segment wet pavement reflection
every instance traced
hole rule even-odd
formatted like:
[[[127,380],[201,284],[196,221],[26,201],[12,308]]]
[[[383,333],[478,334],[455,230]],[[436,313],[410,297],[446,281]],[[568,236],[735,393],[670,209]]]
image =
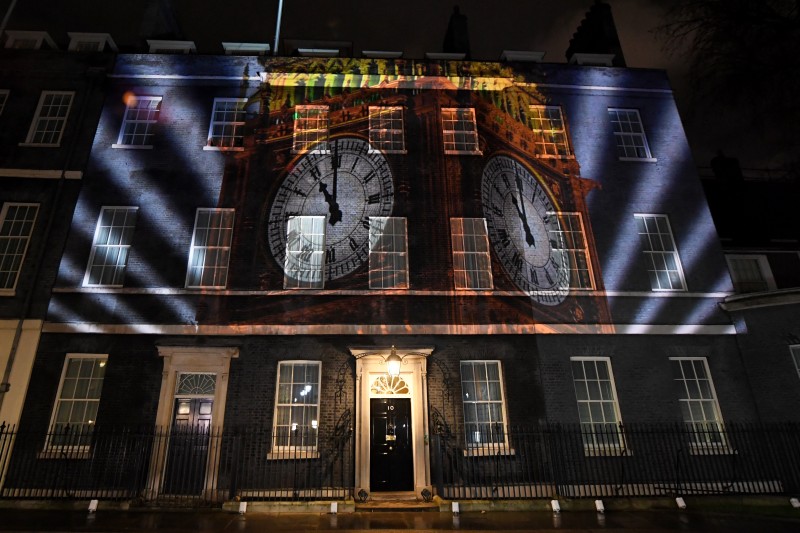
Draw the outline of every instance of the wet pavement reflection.
[[[779,516],[674,510],[632,511],[618,511],[602,514],[591,512],[566,512],[559,514],[544,512],[468,512],[457,515],[441,512],[391,512],[326,514],[322,513],[253,513],[242,515],[221,511],[164,511],[144,510],[128,511],[102,510],[91,514],[84,511],[64,511],[17,509],[0,509],[0,531],[41,532],[79,531],[84,532],[117,532],[150,531],[175,533],[190,532],[217,532],[394,531],[549,531],[578,532],[601,531],[675,531],[795,533],[800,531],[800,511]]]

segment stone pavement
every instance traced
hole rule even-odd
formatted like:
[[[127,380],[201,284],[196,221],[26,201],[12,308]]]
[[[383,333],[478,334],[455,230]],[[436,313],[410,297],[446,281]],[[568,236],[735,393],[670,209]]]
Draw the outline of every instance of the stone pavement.
[[[542,511],[522,512],[466,512],[455,515],[444,512],[362,512],[333,514],[323,513],[248,513],[244,515],[221,510],[196,510],[186,511],[139,509],[131,511],[101,510],[93,514],[86,511],[0,508],[0,531],[31,532],[123,532],[152,531],[162,533],[207,532],[233,532],[382,531],[386,532],[412,530],[424,532],[443,531],[475,532],[482,531],[512,532],[557,530],[563,532],[663,532],[674,531],[795,533],[800,531],[800,513],[783,512],[781,516],[765,514],[667,510],[617,511],[601,514],[584,511],[556,514]]]

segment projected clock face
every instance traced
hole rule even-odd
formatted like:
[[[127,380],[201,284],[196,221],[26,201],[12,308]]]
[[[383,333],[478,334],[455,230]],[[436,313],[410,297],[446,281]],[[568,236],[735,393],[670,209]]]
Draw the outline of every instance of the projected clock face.
[[[483,170],[481,190],[483,210],[487,223],[490,240],[497,256],[509,276],[520,289],[530,294],[533,299],[544,305],[557,305],[565,299],[569,291],[569,264],[555,206],[548,189],[540,178],[516,159],[505,155],[493,157]]]
[[[354,137],[340,137],[317,146],[299,160],[289,172],[277,192],[269,213],[267,235],[270,250],[277,263],[283,268],[286,254],[287,222],[291,216],[326,216],[325,231],[325,255],[324,272],[326,280],[336,279],[355,271],[367,261],[369,253],[369,217],[390,216],[393,207],[394,193],[392,177],[388,163],[380,152],[372,149],[367,141]]]

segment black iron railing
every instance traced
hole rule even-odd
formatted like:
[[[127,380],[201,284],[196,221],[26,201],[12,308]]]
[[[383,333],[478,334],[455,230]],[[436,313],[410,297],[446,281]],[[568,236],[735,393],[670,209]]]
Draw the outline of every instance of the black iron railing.
[[[493,444],[482,446],[464,446],[463,442],[474,442],[476,438],[464,439],[456,435],[433,435],[431,442],[432,477],[437,493],[445,499],[489,498],[494,499],[525,498],[680,495],[693,494],[796,494],[800,489],[800,424],[728,424],[724,428],[674,425],[632,424],[588,431],[580,426],[551,424],[530,428],[509,428],[499,440],[496,435],[481,435],[479,441]]]
[[[723,428],[679,425],[631,424],[588,431],[578,425],[549,425],[503,428],[501,433],[470,435],[444,432],[430,436],[431,481],[437,494],[446,499],[495,499],[569,497],[643,496],[705,494],[797,494],[800,490],[800,424],[728,424]],[[196,506],[230,500],[307,500],[342,499],[352,495],[356,467],[349,418],[329,432],[298,428],[309,433],[298,441],[317,444],[305,447],[289,446],[285,435],[274,436],[271,428],[206,428],[201,426],[145,429],[98,427],[72,430],[65,428],[54,434],[23,432],[0,424],[0,498],[31,499],[138,499]]]
[[[317,442],[316,446],[286,446],[285,435],[274,436],[271,428],[211,428],[199,426],[142,429],[99,427],[76,429],[64,428],[49,434],[21,432],[10,426],[0,425],[0,498],[33,499],[73,498],[90,499],[137,499],[193,505],[231,500],[301,500],[342,499],[352,493],[353,467],[352,435],[349,427],[338,428],[330,434],[318,432],[316,428],[296,428],[297,433],[305,432],[301,442]]]

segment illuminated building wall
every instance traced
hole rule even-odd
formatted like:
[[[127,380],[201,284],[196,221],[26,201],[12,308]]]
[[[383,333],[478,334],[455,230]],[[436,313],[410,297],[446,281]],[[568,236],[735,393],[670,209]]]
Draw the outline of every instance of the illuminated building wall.
[[[0,54],[0,422],[9,427],[19,422],[50,296],[92,143],[94,132],[102,106],[102,79],[112,60],[110,55],[66,54],[49,51],[4,49]]]
[[[223,382],[213,393],[215,425],[275,424],[275,387],[280,363],[321,364],[319,430],[330,433],[346,411],[358,420],[366,405],[357,403],[353,357],[366,351],[430,354],[425,419],[437,413],[460,431],[466,426],[461,380],[480,361],[502,371],[504,423],[580,422],[582,404],[575,394],[576,372],[590,364],[613,370],[616,422],[683,421],[672,371],[685,360],[700,361],[713,380],[721,419],[757,419],[737,349],[735,324],[717,304],[732,292],[731,282],[665,75],[658,71],[560,65],[156,55],[118,56],[47,316],[26,410],[28,428],[46,429],[66,354],[106,354],[108,363],[96,423],[172,424],[176,380],[185,373],[214,374]],[[111,245],[125,247],[124,277],[87,272],[87,265]],[[115,223],[126,242],[99,242],[98,221],[111,208],[124,219]],[[370,230],[376,226],[373,251],[394,255],[392,275],[369,266]],[[229,129],[211,129],[212,109],[222,110],[222,98],[234,107],[213,115]],[[386,244],[389,222],[380,217],[398,218],[395,244]],[[420,372],[407,367],[409,381]]]

